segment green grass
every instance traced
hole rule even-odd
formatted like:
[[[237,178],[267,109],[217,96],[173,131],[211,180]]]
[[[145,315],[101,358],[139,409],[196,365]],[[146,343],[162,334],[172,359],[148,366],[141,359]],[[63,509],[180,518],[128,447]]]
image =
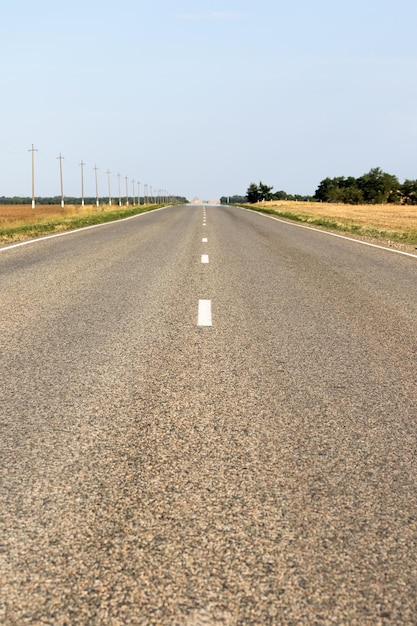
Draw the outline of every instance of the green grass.
[[[40,218],[35,222],[28,221],[23,224],[0,227],[0,242],[4,244],[10,243],[14,241],[21,241],[28,238],[35,238],[41,236],[108,222],[117,220],[129,217],[154,210],[165,205],[154,205],[142,207],[129,207],[116,209],[111,211],[102,211],[98,210],[79,215],[49,219]]]
[[[355,223],[351,221],[334,220],[327,218],[306,214],[283,211],[282,212],[264,207],[259,207],[252,205],[239,205],[244,208],[297,222],[319,227],[332,231],[336,231],[361,237],[365,237],[387,242],[395,242],[413,246],[417,246],[417,232],[413,230],[407,231],[396,231]]]

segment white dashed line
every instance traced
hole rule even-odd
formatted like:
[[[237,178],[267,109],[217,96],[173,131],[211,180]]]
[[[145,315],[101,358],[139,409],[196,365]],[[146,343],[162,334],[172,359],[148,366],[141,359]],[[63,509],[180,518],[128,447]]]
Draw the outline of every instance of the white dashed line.
[[[198,326],[203,326],[207,327],[212,325],[211,300],[199,300],[198,309]],[[209,255],[204,253],[201,257],[201,264],[209,264]],[[202,226],[206,227],[207,223],[206,218],[206,211],[204,208],[203,213],[203,217]],[[208,243],[208,237],[202,237],[202,243]]]
[[[198,326],[212,326],[211,302],[211,300],[199,300],[198,309]]]

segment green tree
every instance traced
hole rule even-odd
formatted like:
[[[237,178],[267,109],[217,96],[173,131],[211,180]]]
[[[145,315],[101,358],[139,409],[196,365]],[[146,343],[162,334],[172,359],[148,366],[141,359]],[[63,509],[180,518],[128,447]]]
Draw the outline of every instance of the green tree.
[[[260,194],[258,186],[255,183],[251,183],[248,188],[246,194],[247,200],[248,202],[253,204],[257,203],[260,199]]]
[[[410,180],[406,179],[400,189],[400,195],[402,200],[405,204],[416,205],[417,203],[417,180]]]
[[[329,177],[327,177],[321,181],[315,193],[314,198],[322,202],[330,202],[330,198],[335,186],[334,180]]]
[[[367,203],[380,204],[395,201],[398,199],[398,193],[400,188],[400,184],[396,176],[384,172],[378,167],[372,169],[366,174],[365,174],[358,179],[358,187],[361,191],[365,202]]]
[[[292,199],[292,196],[291,196],[286,192],[284,190],[280,190],[275,192],[272,194],[272,199],[277,200],[285,200]]]
[[[259,194],[261,202],[262,201],[267,201],[272,199],[272,192],[273,186],[269,187],[271,186],[266,185],[260,181],[258,189],[259,189]]]

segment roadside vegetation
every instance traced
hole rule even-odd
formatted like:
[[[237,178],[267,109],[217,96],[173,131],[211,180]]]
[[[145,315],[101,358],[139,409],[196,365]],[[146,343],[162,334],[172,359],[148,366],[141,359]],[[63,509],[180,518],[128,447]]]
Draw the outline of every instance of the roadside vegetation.
[[[220,198],[223,204],[237,204],[253,210],[274,214],[282,218],[355,236],[382,242],[386,245],[397,247],[405,246],[414,250],[417,246],[417,180],[406,180],[401,184],[396,176],[387,173],[378,167],[359,177],[345,177],[325,178],[319,184],[314,196],[291,195],[282,190],[274,192],[273,187],[263,183],[250,183],[245,196],[238,195]]]
[[[267,201],[255,204],[241,203],[245,208],[273,215],[308,225],[339,232],[360,238],[382,242],[393,247],[407,246],[413,248],[417,247],[417,206],[385,204],[379,205],[352,205],[337,203],[327,203],[284,201]]]
[[[92,205],[87,205],[83,207],[79,205],[66,205],[62,209],[60,205],[39,205],[32,209],[30,205],[18,205],[0,204],[0,245],[5,245],[22,241],[32,238],[116,220],[147,212],[165,206],[161,204],[153,204],[116,207],[107,205],[98,206]]]
[[[245,196],[230,196],[221,198],[222,203],[234,203],[247,202],[253,204],[260,202],[275,200],[290,200],[350,204],[354,205],[369,204],[386,204],[417,205],[417,180],[406,179],[402,184],[396,176],[385,172],[380,167],[373,168],[367,173],[357,178],[351,176],[327,177],[320,182],[313,196],[291,195],[282,190],[274,192],[272,186],[267,185],[261,181],[257,184],[253,182],[249,185]]]

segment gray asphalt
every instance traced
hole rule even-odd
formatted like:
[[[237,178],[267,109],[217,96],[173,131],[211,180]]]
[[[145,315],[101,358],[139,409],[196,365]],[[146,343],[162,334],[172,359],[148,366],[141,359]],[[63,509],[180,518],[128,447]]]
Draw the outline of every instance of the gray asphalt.
[[[233,207],[207,207],[207,226],[203,226],[203,207],[169,208],[122,222],[0,252],[1,429],[0,448],[0,623],[7,626],[27,624],[75,625],[368,624],[417,624],[417,260],[280,222]],[[197,326],[198,299],[212,300],[213,327]],[[209,264],[201,264],[201,254],[209,254]]]

